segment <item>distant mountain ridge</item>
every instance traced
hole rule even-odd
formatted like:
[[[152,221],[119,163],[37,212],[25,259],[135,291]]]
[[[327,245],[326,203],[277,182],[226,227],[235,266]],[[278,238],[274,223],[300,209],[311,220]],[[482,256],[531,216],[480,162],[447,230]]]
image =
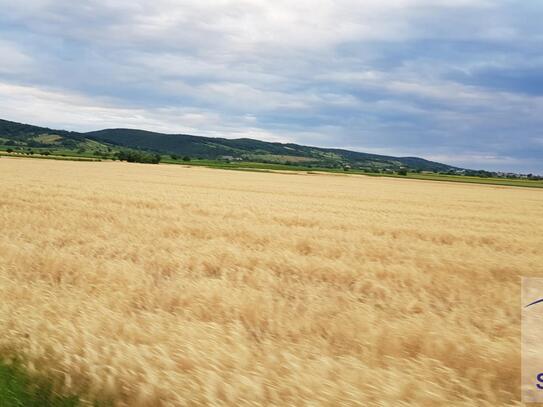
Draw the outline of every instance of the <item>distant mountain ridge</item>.
[[[166,134],[134,129],[107,129],[82,133],[23,124],[0,119],[0,145],[13,145],[34,147],[53,146],[61,146],[67,149],[83,150],[96,148],[100,151],[106,149],[110,152],[112,147],[151,151],[164,154],[173,154],[205,159],[232,159],[252,161],[327,166],[350,166],[359,168],[396,170],[400,168],[408,168],[413,170],[441,172],[460,170],[460,168],[416,157],[397,157],[359,152],[341,149],[316,147],[287,143],[267,142],[248,138],[232,139],[206,137],[183,134]]]

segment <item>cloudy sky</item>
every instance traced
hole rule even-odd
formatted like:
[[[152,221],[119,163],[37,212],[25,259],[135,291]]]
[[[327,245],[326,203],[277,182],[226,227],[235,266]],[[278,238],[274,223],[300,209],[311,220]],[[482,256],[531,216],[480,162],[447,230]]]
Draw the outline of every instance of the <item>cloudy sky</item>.
[[[543,173],[543,2],[534,0],[223,0],[0,0],[0,118],[56,128],[84,131],[112,127],[140,128],[158,131],[234,138],[247,137],[405,156],[420,156],[456,165],[488,169]]]

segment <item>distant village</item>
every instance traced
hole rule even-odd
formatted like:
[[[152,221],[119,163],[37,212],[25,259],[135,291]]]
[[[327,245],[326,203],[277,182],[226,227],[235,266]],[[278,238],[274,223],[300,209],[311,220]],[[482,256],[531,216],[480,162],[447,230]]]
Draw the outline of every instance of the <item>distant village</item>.
[[[459,169],[452,169],[448,171],[428,171],[412,169],[404,166],[396,167],[379,167],[364,165],[353,165],[349,163],[338,163],[338,162],[323,164],[322,162],[316,163],[306,163],[302,164],[288,161],[280,162],[269,160],[262,160],[262,162],[273,164],[279,164],[297,166],[321,168],[323,167],[330,168],[343,168],[344,171],[356,170],[371,173],[395,174],[404,175],[408,173],[435,174],[478,177],[489,178],[517,179],[538,180],[543,180],[543,175],[539,175],[530,173],[526,174],[510,172],[500,172],[481,170]],[[226,162],[237,162],[244,161],[244,158],[230,155],[224,155],[217,158]]]

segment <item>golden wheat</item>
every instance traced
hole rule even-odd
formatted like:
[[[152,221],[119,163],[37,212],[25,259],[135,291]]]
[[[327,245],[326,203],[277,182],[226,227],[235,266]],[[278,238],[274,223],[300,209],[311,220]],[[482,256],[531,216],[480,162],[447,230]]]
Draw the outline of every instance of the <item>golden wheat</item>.
[[[543,191],[502,187],[349,176],[256,173],[120,163],[82,163],[1,158],[0,167],[0,344],[4,357],[24,356],[28,369],[51,376],[63,391],[79,393],[90,399],[108,399],[125,406],[184,405],[459,405],[502,405],[519,403],[519,276],[543,276]]]

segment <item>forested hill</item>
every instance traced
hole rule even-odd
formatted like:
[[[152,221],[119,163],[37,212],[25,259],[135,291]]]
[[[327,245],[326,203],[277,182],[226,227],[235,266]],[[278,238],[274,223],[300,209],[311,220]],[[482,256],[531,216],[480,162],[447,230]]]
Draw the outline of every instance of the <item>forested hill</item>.
[[[36,147],[47,145],[63,146],[68,149],[78,149],[93,148],[92,145],[113,146],[207,159],[219,159],[223,158],[261,162],[270,162],[328,166],[343,165],[363,168],[386,169],[397,169],[403,167],[415,170],[435,171],[435,172],[456,170],[456,167],[415,157],[396,157],[364,153],[340,149],[313,147],[289,143],[275,143],[246,138],[238,139],[213,138],[182,134],[166,134],[133,129],[108,129],[84,133],[53,129],[18,123],[0,119],[0,144]]]

